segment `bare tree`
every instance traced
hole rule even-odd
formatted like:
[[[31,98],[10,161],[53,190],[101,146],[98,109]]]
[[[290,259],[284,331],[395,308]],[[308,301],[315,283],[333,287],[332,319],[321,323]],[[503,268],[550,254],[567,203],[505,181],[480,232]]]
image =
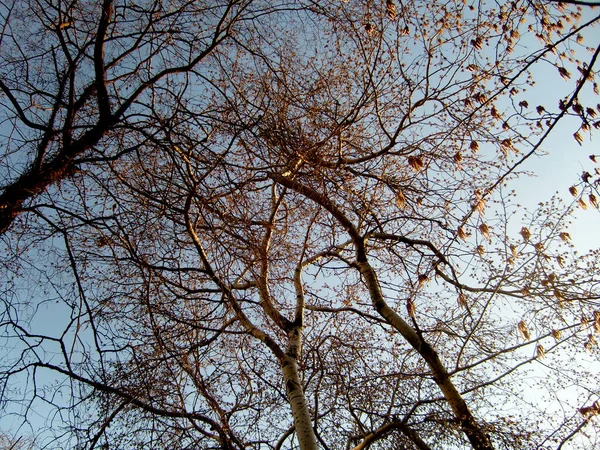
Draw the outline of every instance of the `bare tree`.
[[[569,241],[568,216],[574,207],[598,206],[596,177],[589,168],[572,191],[571,204],[554,197],[515,223],[516,199],[506,189],[524,161],[539,152],[558,122],[569,115],[578,121],[573,143],[582,142],[600,112],[593,102],[599,45],[592,32],[600,17],[583,2],[442,3],[353,1],[343,2],[149,2],[141,5],[107,1],[102,6],[91,3],[16,5],[3,8],[2,56],[7,68],[2,74],[6,182],[2,193],[3,283],[2,339],[8,351],[1,369],[3,409],[26,430],[44,430],[43,445],[88,448],[436,448],[561,448],[567,443],[583,448],[598,441],[591,424],[598,414],[598,372],[573,360],[584,356],[597,363],[596,335],[600,330],[597,251],[581,257]],[[533,105],[536,78],[548,72],[564,90],[543,105]],[[562,405],[562,416],[550,408],[554,394],[574,385],[582,403]],[[540,384],[537,399],[522,393]],[[34,417],[41,408],[48,413],[42,425]]]

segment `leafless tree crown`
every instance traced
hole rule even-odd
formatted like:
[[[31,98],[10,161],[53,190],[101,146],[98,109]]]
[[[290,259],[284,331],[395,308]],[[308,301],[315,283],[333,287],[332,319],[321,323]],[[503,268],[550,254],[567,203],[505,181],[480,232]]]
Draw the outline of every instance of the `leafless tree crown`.
[[[530,211],[522,209],[510,187],[525,163],[550,148],[560,123],[570,127],[574,153],[600,125],[598,97],[599,9],[587,1],[247,0],[21,0],[0,2],[0,303],[0,442],[3,448],[342,449],[542,449],[591,448],[600,443],[596,430],[600,411],[598,344],[600,329],[599,252],[577,253],[568,226],[575,208],[598,209],[600,175],[595,154],[581,173],[566,173],[574,185]],[[539,84],[554,86],[541,94]]]

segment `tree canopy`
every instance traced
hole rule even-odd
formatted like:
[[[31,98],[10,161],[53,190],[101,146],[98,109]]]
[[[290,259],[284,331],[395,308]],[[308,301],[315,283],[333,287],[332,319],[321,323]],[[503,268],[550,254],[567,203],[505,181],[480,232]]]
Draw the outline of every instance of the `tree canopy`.
[[[2,143],[0,213],[2,304],[0,311],[0,407],[10,430],[0,421],[3,440],[38,448],[309,449],[530,449],[590,448],[599,443],[600,384],[597,337],[600,332],[599,250],[578,254],[568,229],[574,208],[598,208],[600,173],[593,154],[582,173],[564,173],[574,181],[570,191],[552,196],[532,210],[523,210],[511,186],[526,161],[546,151],[560,123],[568,121],[576,148],[599,126],[598,69],[600,9],[587,1],[517,0],[513,1],[275,0],[71,0],[24,0],[0,3],[0,138]],[[554,88],[540,94],[541,80]]]

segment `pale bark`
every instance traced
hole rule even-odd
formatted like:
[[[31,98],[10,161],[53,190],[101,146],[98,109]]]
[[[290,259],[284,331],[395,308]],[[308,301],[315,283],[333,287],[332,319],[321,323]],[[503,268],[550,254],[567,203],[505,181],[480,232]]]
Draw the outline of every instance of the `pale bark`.
[[[281,364],[285,382],[287,395],[291,408],[295,426],[296,434],[299,444],[300,450],[314,450],[318,449],[315,433],[312,427],[312,423],[298,371],[297,361],[287,355]]]
[[[365,258],[357,264],[366,283],[375,308],[385,320],[398,331],[424,359],[432,371],[434,380],[442,392],[452,409],[455,416],[458,420],[462,430],[475,450],[494,450],[487,434],[476,421],[458,389],[454,385],[446,369],[435,350],[420,336],[416,332],[413,327],[400,317],[385,301],[374,270]]]
[[[393,310],[385,300],[374,269],[368,262],[364,236],[361,236],[357,229],[344,213],[329,199],[313,189],[285,176],[270,174],[273,180],[304,195],[324,208],[343,226],[348,233],[355,247],[357,265],[369,291],[373,306],[382,317],[403,336],[408,343],[416,350],[427,363],[433,374],[433,378],[451,407],[456,418],[474,450],[494,450],[488,435],[475,419],[458,389],[454,386],[446,369],[435,350],[417,333],[415,329]],[[415,243],[426,246],[426,240]]]
[[[295,275],[298,306],[296,312],[296,317],[293,325],[287,320],[274,320],[280,327],[287,329],[288,339],[287,353],[284,353],[272,337],[253,324],[243,311],[230,289],[218,276],[211,266],[200,239],[195,230],[190,217],[192,195],[190,194],[186,201],[185,210],[186,226],[206,271],[217,285],[226,295],[238,319],[250,335],[263,342],[273,353],[281,365],[288,399],[292,412],[296,434],[301,450],[317,450],[318,448],[301,380],[299,376],[297,360],[301,351],[304,302],[300,276],[301,270],[297,269]],[[271,299],[260,302],[263,309],[268,315],[267,306]],[[260,294],[266,294],[270,297],[270,293],[264,291]]]

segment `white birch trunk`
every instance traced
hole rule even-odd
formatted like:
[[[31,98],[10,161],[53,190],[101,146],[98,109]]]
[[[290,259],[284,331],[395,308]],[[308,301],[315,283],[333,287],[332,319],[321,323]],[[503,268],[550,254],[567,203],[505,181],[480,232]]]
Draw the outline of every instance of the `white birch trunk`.
[[[301,381],[299,376],[297,363],[293,358],[286,356],[285,360],[281,362],[288,400],[292,410],[297,438],[299,442],[299,446],[301,450],[318,450],[315,434],[313,430],[306,400]]]

